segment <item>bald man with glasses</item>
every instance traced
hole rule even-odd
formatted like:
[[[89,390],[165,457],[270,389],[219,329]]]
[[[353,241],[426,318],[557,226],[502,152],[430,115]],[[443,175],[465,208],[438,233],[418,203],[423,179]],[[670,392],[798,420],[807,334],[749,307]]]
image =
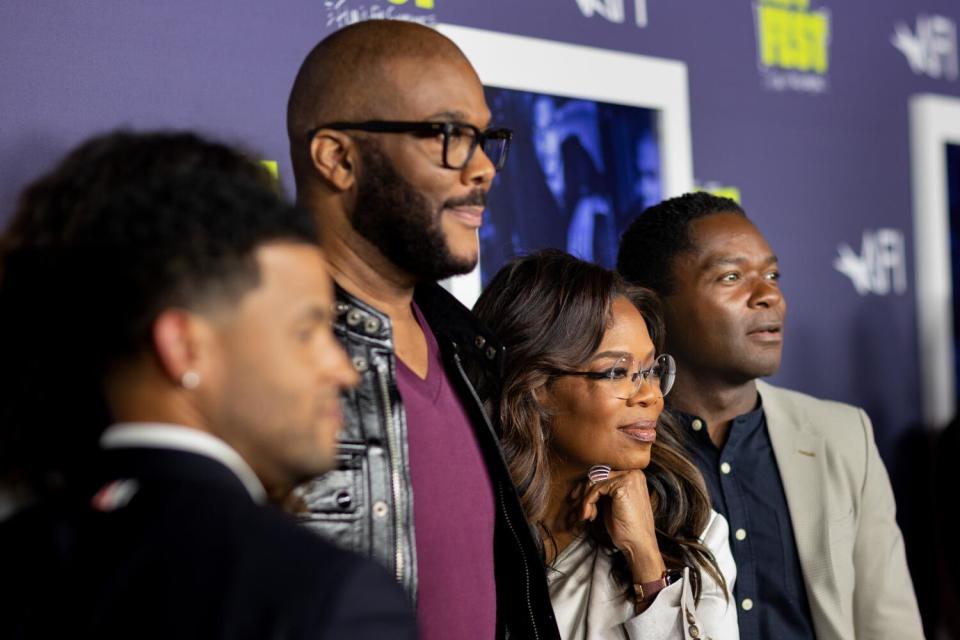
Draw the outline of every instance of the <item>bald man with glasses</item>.
[[[492,127],[482,85],[470,63],[451,41],[429,28],[406,22],[368,21],[347,27],[319,43],[305,59],[294,83],[288,106],[288,129],[299,204],[314,213],[323,233],[321,242],[337,287],[336,332],[362,379],[359,387],[343,397],[345,425],[339,444],[338,469],[301,487],[307,525],[343,546],[371,556],[386,566],[415,602],[422,638],[559,638],[539,557],[492,427],[466,371],[477,367],[497,376],[503,350],[467,310],[435,281],[470,272],[478,264],[478,233],[492,180],[505,161],[512,133]]]

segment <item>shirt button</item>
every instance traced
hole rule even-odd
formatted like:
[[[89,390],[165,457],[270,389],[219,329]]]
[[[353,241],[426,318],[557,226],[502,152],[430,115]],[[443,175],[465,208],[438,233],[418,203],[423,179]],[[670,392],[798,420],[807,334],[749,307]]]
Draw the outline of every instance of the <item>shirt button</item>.
[[[736,540],[740,541],[744,540],[747,536],[747,532],[742,528],[735,530],[735,536]]]
[[[377,501],[373,506],[373,515],[378,518],[382,518],[386,516],[388,511],[388,507],[385,502],[381,501]]]
[[[694,419],[691,424],[692,429],[697,432],[701,430],[703,426],[703,422],[699,419]]]
[[[723,462],[720,466],[720,471],[724,474],[729,474],[731,471],[731,466],[728,462]]]
[[[741,608],[745,611],[750,611],[753,607],[753,601],[749,598],[744,598],[741,603]]]

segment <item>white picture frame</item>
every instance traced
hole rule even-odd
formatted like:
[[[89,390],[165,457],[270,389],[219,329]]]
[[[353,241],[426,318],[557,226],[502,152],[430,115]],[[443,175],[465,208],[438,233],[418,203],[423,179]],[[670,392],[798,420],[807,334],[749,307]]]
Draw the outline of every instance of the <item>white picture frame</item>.
[[[658,58],[440,23],[436,28],[458,45],[476,69],[483,84],[502,88],[646,108],[657,111],[663,197],[668,198],[691,191],[694,187],[690,125],[687,65],[680,61]],[[481,292],[480,264],[469,274],[449,279],[443,283],[464,305],[471,307]]]
[[[946,144],[960,145],[960,98],[928,94],[911,96],[909,104],[916,283],[917,318],[923,421],[928,428],[942,429],[955,417],[957,406],[955,387],[953,317],[953,299],[949,237],[950,226],[947,184]]]

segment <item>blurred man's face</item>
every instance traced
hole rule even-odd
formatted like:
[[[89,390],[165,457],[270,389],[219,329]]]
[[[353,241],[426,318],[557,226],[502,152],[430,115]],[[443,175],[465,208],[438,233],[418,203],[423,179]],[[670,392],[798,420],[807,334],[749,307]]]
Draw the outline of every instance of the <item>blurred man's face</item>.
[[[207,394],[205,405],[213,415],[206,416],[216,434],[240,452],[269,488],[288,488],[331,467],[334,459],[337,435],[341,426],[340,391],[357,384],[357,376],[332,331],[333,290],[320,250],[307,244],[275,243],[258,248],[256,256],[260,271],[260,286],[246,293],[234,307],[222,312],[215,321],[214,376],[205,378],[200,390]]]
[[[478,234],[488,193],[495,173],[495,167],[479,147],[462,170],[443,166],[443,138],[390,134],[367,134],[359,142],[361,157],[356,205],[350,219],[355,230],[373,243],[393,264],[422,281],[435,280],[470,271],[476,266],[479,254]],[[473,125],[483,131],[489,124],[490,114],[479,79],[465,59],[400,59],[390,62],[386,76],[392,80],[384,90],[386,109],[384,119],[420,122],[457,122]]]

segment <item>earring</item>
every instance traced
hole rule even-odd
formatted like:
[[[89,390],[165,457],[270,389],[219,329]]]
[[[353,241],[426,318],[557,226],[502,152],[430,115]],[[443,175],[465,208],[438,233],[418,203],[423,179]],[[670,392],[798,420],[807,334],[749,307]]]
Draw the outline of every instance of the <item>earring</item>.
[[[196,372],[191,370],[186,372],[182,375],[180,383],[182,387],[189,390],[196,389],[200,384],[201,380],[200,375]]]

